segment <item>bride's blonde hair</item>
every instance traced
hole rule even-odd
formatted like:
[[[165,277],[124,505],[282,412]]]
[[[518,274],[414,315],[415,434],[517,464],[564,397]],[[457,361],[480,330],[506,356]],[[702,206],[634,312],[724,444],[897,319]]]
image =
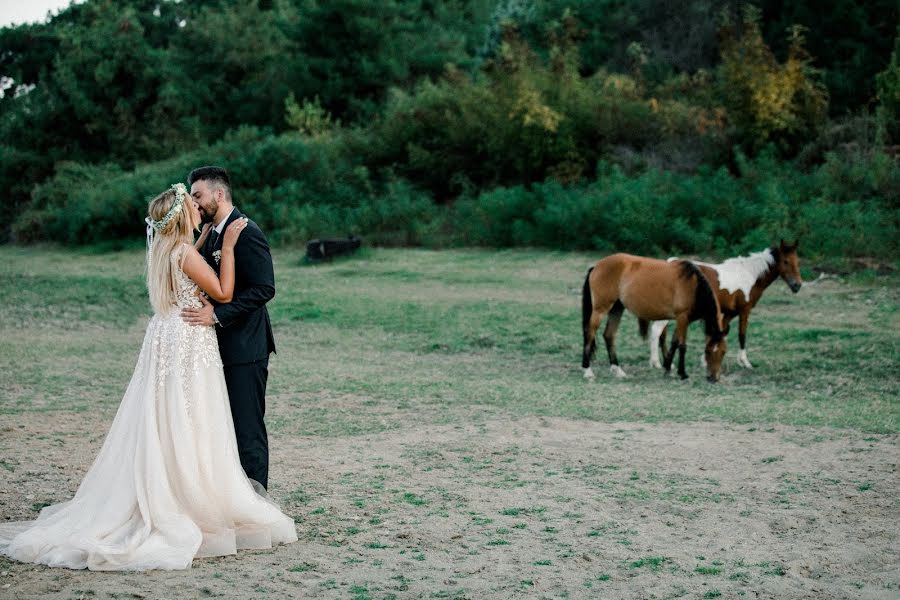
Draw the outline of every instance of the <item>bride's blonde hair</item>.
[[[184,189],[178,190],[173,186],[150,201],[148,209],[148,225],[155,230],[147,257],[147,284],[150,301],[155,313],[165,315],[176,305],[177,272],[181,267],[179,261],[183,256],[182,243],[192,244],[194,240],[192,231],[196,226],[192,212],[186,203],[191,201]],[[174,205],[179,194],[182,194],[181,205],[167,222],[163,222]]]

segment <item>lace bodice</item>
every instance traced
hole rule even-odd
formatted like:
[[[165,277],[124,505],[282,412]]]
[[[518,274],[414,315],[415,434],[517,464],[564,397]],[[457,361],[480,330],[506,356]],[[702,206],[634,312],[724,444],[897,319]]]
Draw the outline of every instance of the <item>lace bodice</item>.
[[[179,268],[175,269],[177,288],[175,291],[176,295],[176,303],[179,308],[192,307],[200,307],[202,305],[198,297],[199,289],[196,283],[192,280]]]
[[[199,307],[202,305],[197,296],[199,292],[199,288],[197,284],[187,276],[181,268],[186,250],[186,246],[181,246],[179,250],[174,253],[172,258],[173,262],[172,267],[177,285],[175,291],[176,299],[176,303],[179,308],[192,307]]]
[[[157,385],[161,388],[165,385],[166,379],[174,369],[178,370],[185,397],[189,398],[192,394],[191,386],[201,371],[222,368],[216,333],[213,326],[195,326],[187,324],[181,317],[180,309],[188,307],[200,308],[202,304],[198,296],[199,286],[180,269],[186,247],[182,247],[179,251],[173,252],[172,265],[176,288],[175,293],[177,306],[164,315],[156,314],[149,324],[147,335],[151,342],[149,347],[145,344],[140,361],[147,350],[156,355],[160,365],[156,372]],[[187,405],[188,415],[192,411]]]

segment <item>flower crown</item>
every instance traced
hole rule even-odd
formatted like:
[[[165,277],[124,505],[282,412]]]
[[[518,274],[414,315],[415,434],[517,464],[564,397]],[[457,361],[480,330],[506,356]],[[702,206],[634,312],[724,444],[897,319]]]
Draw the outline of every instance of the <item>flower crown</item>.
[[[148,216],[145,220],[148,226],[153,228],[156,232],[160,232],[181,210],[187,191],[184,183],[176,183],[171,186],[171,190],[175,192],[175,199],[172,206],[163,217],[160,221],[155,221]]]
[[[149,216],[144,219],[147,225],[146,231],[147,247],[147,263],[149,271],[151,264],[151,255],[155,234],[161,231],[181,210],[187,191],[186,186],[182,183],[176,183],[171,186],[171,190],[175,192],[175,199],[172,206],[159,222],[154,220]]]

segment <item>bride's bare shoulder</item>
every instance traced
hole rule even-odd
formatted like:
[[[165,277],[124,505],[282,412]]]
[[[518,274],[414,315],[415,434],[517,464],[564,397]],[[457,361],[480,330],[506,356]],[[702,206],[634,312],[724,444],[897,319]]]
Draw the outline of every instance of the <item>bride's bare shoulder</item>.
[[[182,258],[192,254],[197,256],[201,256],[198,251],[193,245],[186,242],[182,242],[179,247],[179,251],[182,253]]]
[[[195,247],[193,245],[186,243],[182,243],[178,249],[178,262],[182,270],[186,272],[193,267],[193,268],[197,268],[201,263],[205,266],[206,262]]]

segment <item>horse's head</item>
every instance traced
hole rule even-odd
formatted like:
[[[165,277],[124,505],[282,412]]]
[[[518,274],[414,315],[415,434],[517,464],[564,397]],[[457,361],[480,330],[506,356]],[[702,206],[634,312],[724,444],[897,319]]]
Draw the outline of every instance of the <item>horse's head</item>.
[[[713,383],[718,381],[721,375],[721,369],[723,361],[727,348],[727,343],[725,335],[719,336],[707,336],[707,340],[705,350],[705,356],[707,368],[707,380]]]
[[[779,254],[776,267],[779,275],[787,284],[793,293],[797,293],[801,287],[802,283],[802,278],[799,271],[799,264],[798,251],[799,239],[796,240],[793,245],[786,244],[783,239],[780,241]]]

